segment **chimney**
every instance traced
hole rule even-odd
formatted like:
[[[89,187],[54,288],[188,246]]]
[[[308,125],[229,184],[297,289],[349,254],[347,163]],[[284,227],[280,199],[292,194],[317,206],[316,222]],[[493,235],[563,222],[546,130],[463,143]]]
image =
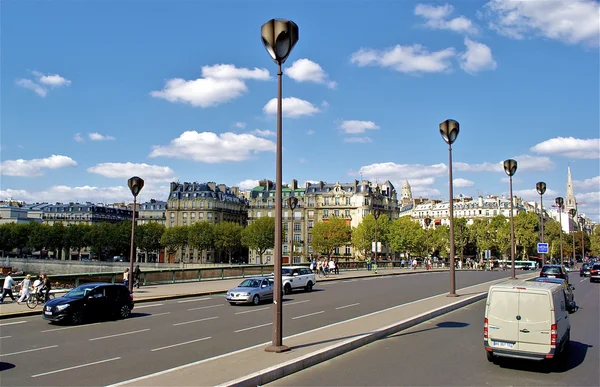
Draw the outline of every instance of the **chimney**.
[[[207,184],[209,188],[213,191],[215,191],[216,185],[216,183],[214,182],[208,182]]]
[[[175,182],[171,182],[170,185],[170,192],[174,192],[176,189],[178,185],[179,184]]]
[[[355,178],[353,185],[353,193],[356,193],[357,189],[358,182]]]
[[[298,187],[298,183],[296,179],[293,179],[292,182],[292,190],[296,190]]]
[[[218,186],[219,190],[223,192],[224,194],[227,190],[227,186],[224,184],[219,184]]]
[[[483,207],[483,198],[480,194],[480,196],[478,196],[478,203],[479,207]]]
[[[320,189],[323,189],[324,183],[323,181],[319,181],[319,185]]]

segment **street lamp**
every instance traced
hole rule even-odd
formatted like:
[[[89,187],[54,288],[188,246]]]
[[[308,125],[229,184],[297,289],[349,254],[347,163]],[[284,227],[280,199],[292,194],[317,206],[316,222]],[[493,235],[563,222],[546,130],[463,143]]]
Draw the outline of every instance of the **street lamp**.
[[[581,225],[581,231],[582,241],[581,246],[582,252],[582,256],[581,258],[583,263],[585,260],[584,239],[584,225],[585,221],[582,215],[580,218],[579,216],[579,221]]]
[[[133,273],[134,247],[135,220],[136,208],[136,202],[137,196],[142,189],[144,185],[144,180],[137,176],[135,176],[128,179],[128,186],[132,194],[134,199],[132,215],[131,239],[130,254],[130,259],[128,279],[128,288],[130,293],[134,292],[133,291]]]
[[[515,255],[514,232],[513,207],[513,201],[512,176],[516,173],[517,169],[517,161],[513,159],[508,159],[504,161],[504,167],[505,173],[509,176],[510,186],[510,216],[511,238],[511,279],[516,279],[515,266]]]
[[[377,259],[378,247],[377,243],[378,225],[378,219],[380,215],[380,210],[377,209],[373,211],[373,213],[375,220],[375,243],[374,250],[375,254],[374,261],[374,272],[376,275],[377,271]]]
[[[448,167],[449,171],[449,203],[450,237],[450,293],[446,296],[453,297],[457,296],[455,289],[455,270],[454,259],[455,255],[454,246],[454,232],[453,209],[453,189],[452,166],[452,145],[456,139],[459,133],[459,129],[460,125],[456,120],[448,119],[439,125],[440,134],[444,140],[448,145],[449,155],[449,163]]]
[[[544,219],[543,200],[542,196],[546,191],[546,183],[544,182],[540,182],[536,183],[536,189],[540,196],[540,215],[541,239],[541,243],[544,243]],[[543,253],[542,254],[542,267],[545,263],[545,257]]]
[[[282,244],[282,65],[288,57],[299,38],[299,28],[294,22],[283,19],[272,19],[261,26],[261,39],[270,56],[278,65],[277,126],[276,171],[275,230],[274,263],[274,296],[272,344],[265,348],[267,352],[281,353],[290,349],[282,344],[282,280],[281,276]]]
[[[288,205],[291,210],[291,216],[289,232],[290,236],[290,246],[291,250],[290,254],[291,258],[290,264],[293,264],[294,254],[293,228],[293,221],[294,217],[293,212],[296,207],[298,203],[298,201],[297,197],[292,196],[287,199],[287,201]]]
[[[426,238],[425,236],[426,242],[426,248],[427,252],[426,255],[429,255],[428,246],[428,244],[427,233],[432,220],[428,217],[427,216],[424,220],[424,224],[426,227]]]
[[[560,234],[559,232],[560,240],[560,251],[561,265],[563,262],[563,253],[562,232],[563,234],[562,225],[562,210],[564,202],[564,201],[563,197],[558,197],[554,199],[557,206],[558,206],[559,214]]]
[[[577,263],[576,262],[575,247],[575,231],[574,229],[572,238],[573,240],[573,264]],[[573,208],[572,207],[569,211],[569,213],[571,216],[573,220],[574,223],[577,212],[577,210]]]

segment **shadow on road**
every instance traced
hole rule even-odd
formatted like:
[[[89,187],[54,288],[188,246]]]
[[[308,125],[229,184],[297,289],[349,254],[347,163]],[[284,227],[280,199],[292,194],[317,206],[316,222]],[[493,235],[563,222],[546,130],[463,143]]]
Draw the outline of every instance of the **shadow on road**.
[[[434,327],[407,332],[403,333],[403,331],[388,337],[399,337],[428,331],[437,329],[454,328],[464,328],[470,325],[469,323],[450,321],[445,321],[439,323]]]
[[[496,359],[495,363],[501,367],[524,371],[544,373],[563,373],[571,370],[577,367],[583,363],[587,354],[588,348],[593,348],[593,345],[591,345],[571,340],[570,345],[570,349],[568,353],[559,355],[560,357],[551,361],[525,361],[517,359],[501,358]]]
[[[11,363],[5,362],[0,362],[0,372],[5,371],[10,369],[15,368],[15,365]]]

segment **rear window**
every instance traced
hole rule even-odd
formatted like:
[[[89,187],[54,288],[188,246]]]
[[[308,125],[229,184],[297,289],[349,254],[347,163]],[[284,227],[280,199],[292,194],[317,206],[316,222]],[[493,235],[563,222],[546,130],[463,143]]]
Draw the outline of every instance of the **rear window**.
[[[600,264],[594,264],[592,268],[594,270],[600,270]]]
[[[544,267],[542,271],[543,273],[548,274],[561,274],[561,272],[559,268],[557,267]]]
[[[538,323],[546,327],[550,325],[551,315],[551,311],[548,294],[531,293],[521,292],[519,295],[519,313],[522,322],[537,324]],[[564,310],[564,303],[561,308]]]

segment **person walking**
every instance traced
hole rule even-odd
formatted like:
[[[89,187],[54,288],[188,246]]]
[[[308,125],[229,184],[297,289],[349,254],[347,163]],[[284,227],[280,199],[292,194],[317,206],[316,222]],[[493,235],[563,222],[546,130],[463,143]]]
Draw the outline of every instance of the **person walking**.
[[[19,304],[25,300],[27,300],[30,294],[31,284],[31,278],[29,274],[28,274],[23,281],[22,280],[19,284],[21,287],[21,293],[20,297],[17,302]]]
[[[135,268],[134,271],[134,286],[139,289],[140,285],[141,274],[141,270],[138,263]]]
[[[123,274],[123,283],[125,287],[128,287],[129,279],[129,270],[130,269],[126,268]]]
[[[6,295],[10,296],[13,302],[17,301],[16,300],[16,299],[12,292],[12,287],[16,284],[14,280],[11,275],[12,273],[13,272],[9,272],[5,278],[4,281],[3,286],[2,293],[0,297],[0,304],[4,302],[3,301]]]

